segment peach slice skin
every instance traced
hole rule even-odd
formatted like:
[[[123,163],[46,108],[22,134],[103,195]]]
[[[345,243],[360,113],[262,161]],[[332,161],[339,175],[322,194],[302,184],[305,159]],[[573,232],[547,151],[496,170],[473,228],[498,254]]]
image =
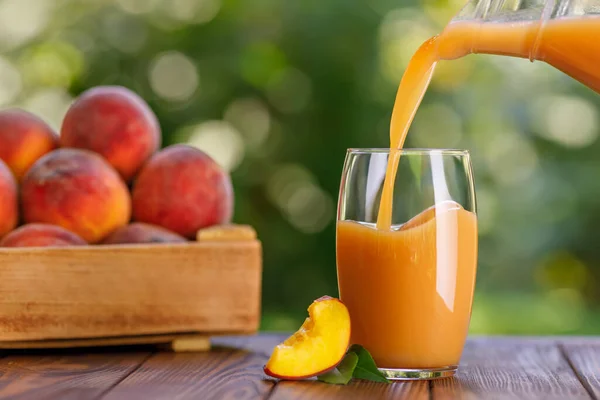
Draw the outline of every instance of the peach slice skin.
[[[265,374],[275,378],[286,380],[301,380],[320,375],[333,369],[341,362],[349,346],[351,329],[350,324],[350,317],[346,306],[338,299],[326,295],[312,302],[308,309],[309,316],[298,331],[276,347],[264,368]]]

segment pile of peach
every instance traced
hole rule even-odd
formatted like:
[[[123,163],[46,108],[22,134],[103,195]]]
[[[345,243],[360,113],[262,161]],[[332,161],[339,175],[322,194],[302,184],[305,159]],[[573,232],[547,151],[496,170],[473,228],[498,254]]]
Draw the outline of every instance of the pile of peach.
[[[11,247],[174,242],[182,242],[194,238],[200,229],[229,222],[232,216],[233,192],[229,175],[201,150],[185,145],[173,145],[158,151],[161,145],[161,131],[156,117],[150,108],[138,95],[123,87],[105,86],[90,89],[77,98],[65,116],[59,136],[41,119],[25,111],[13,109],[0,111],[0,246]]]

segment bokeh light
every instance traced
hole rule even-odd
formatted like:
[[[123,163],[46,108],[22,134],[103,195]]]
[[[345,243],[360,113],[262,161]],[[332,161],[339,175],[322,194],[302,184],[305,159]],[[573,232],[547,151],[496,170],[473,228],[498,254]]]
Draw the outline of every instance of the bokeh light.
[[[216,17],[221,7],[221,0],[172,0],[164,3],[163,2],[166,13],[172,18],[180,21],[198,23],[207,23]]]
[[[244,156],[245,150],[243,139],[240,133],[230,124],[224,121],[213,120],[204,122],[192,128],[188,143],[189,144],[202,150],[210,156],[220,165],[228,171],[234,170],[242,161]]]
[[[413,127],[411,127],[413,133],[410,137],[412,146],[425,148],[454,148],[458,146],[462,138],[463,129],[461,116],[451,107],[442,103],[434,103],[423,105],[419,110],[415,117]]]
[[[484,156],[490,172],[496,181],[501,184],[508,185],[525,181],[532,178],[538,165],[538,158],[535,149],[529,140],[522,133],[507,131],[499,132],[491,137],[486,147]]]
[[[4,0],[0,2],[0,48],[9,49],[23,44],[27,41],[32,39],[41,32],[46,27],[55,2],[44,0]]]
[[[315,185],[309,184],[304,185],[299,185],[293,189],[287,202],[284,206],[284,210],[290,222],[299,230],[306,233],[317,233],[321,231],[333,220],[334,208],[333,202],[330,196],[320,188]]]
[[[575,96],[549,96],[537,100],[532,108],[534,121],[534,125],[537,134],[544,138],[555,142],[563,146],[573,148],[590,146],[597,138],[600,127],[599,124],[598,113],[593,104],[586,100]]]
[[[119,13],[111,13],[103,20],[103,33],[108,43],[115,48],[123,52],[130,53],[136,53],[140,51],[146,43],[147,37],[147,31],[144,23],[135,17]]]
[[[186,56],[179,52],[171,51],[157,56],[150,67],[149,72],[149,76],[150,84],[155,93],[167,100],[176,101],[183,101],[187,100],[195,93],[199,86],[199,75],[196,67],[192,61]]]
[[[10,61],[4,58],[0,57],[0,106],[9,104],[15,100],[21,91],[22,85],[21,73]]]
[[[294,164],[290,164],[288,165],[279,165],[271,175],[267,183],[266,193],[269,198],[273,203],[281,207],[283,207],[289,200],[294,189],[294,186],[311,185],[315,185],[316,179],[311,172],[302,165]]]
[[[26,99],[22,105],[23,108],[41,117],[54,129],[59,133],[62,121],[70,105],[72,104],[73,100],[72,96],[63,88],[47,88],[35,91]]]
[[[321,231],[333,220],[334,212],[334,205],[332,197],[318,186],[316,179],[308,170],[299,165],[292,164],[279,166],[267,181],[267,192],[271,200],[282,212],[293,226],[304,233],[316,233]]]
[[[29,47],[21,58],[20,62],[26,84],[31,87],[44,86],[51,86],[68,87],[81,76],[84,68],[84,56],[77,48],[66,42],[58,41],[45,42]]]
[[[161,0],[116,0],[117,3],[124,11],[135,14],[139,14],[148,13],[154,10],[156,6],[160,3]]]
[[[399,83],[403,73],[412,55],[425,40],[437,33],[435,29],[422,12],[416,9],[408,8],[403,8],[389,11],[385,16],[380,27],[380,66],[382,74],[392,83],[396,85]]]
[[[459,10],[465,6],[465,2],[462,0],[422,0],[423,8],[424,13],[435,22],[440,31],[454,16],[457,12]]]
[[[227,108],[224,114],[224,119],[237,128],[244,136],[244,138],[251,149],[260,149],[268,137],[271,126],[271,118],[268,110],[265,104],[257,98],[241,98],[233,101]]]

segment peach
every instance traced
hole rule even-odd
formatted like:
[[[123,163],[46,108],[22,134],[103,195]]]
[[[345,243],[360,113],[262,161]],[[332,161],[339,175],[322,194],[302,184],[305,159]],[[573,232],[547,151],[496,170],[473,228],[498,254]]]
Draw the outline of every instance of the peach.
[[[174,145],[166,148],[155,155],[144,165],[134,183],[132,192],[134,220],[161,226],[193,240],[198,230],[212,225],[228,223],[232,217],[233,191],[229,175],[219,167],[217,163],[202,151],[186,145]]]
[[[46,123],[36,116],[23,110],[17,109],[0,110],[0,159],[4,161],[12,171],[17,180],[21,180],[22,177],[32,164],[42,156],[58,147],[58,136]]]
[[[328,296],[324,296],[314,301],[308,308],[309,316],[298,331],[276,347],[264,368],[264,372],[268,375],[276,378],[290,380],[304,379],[322,374],[336,367],[342,360],[349,346],[351,333],[350,316],[346,307],[340,300]]]
[[[461,205],[454,201],[450,200],[446,200],[439,203],[426,209],[402,225],[399,230],[402,231],[410,229],[416,227],[425,223],[431,220],[435,217],[438,212],[444,212],[456,209],[462,209]]]
[[[24,221],[28,223],[47,223],[61,226],[77,234],[90,243],[97,243],[118,228],[127,224],[130,220],[131,202],[127,187],[116,171],[98,155],[89,151],[74,149],[58,149],[44,156],[34,164],[24,177],[21,186],[21,197]]]
[[[118,229],[106,238],[103,242],[103,244],[125,244],[148,243],[177,243],[188,242],[185,238],[164,228],[150,224],[140,223],[134,223]]]
[[[0,247],[60,247],[86,245],[87,243],[80,237],[74,233],[67,230],[61,227],[49,224],[28,224],[18,228],[3,238],[0,242]]]
[[[17,184],[8,166],[0,159],[0,238],[16,227],[19,218],[18,207],[18,203]]]
[[[100,86],[88,90],[79,96],[69,109],[64,119],[61,129],[61,147],[70,147],[90,150],[101,154],[121,175],[127,181],[131,180],[142,165],[161,145],[161,132],[157,118],[145,101],[135,93],[123,87],[115,86]]]

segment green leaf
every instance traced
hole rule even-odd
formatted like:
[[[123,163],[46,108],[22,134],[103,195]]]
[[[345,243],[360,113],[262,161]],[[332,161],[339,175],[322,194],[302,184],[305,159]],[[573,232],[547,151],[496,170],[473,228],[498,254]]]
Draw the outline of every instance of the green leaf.
[[[355,353],[358,357],[358,361],[353,373],[353,378],[385,383],[391,383],[378,369],[370,353],[363,347],[359,345],[352,345],[350,348],[348,353]]]
[[[346,385],[352,379],[354,370],[359,360],[359,358],[357,354],[353,352],[348,352],[338,366],[334,369],[324,374],[318,376],[317,379],[320,381],[333,384],[339,384]]]
[[[378,369],[370,353],[363,347],[359,345],[352,345],[343,359],[337,367],[331,371],[317,377],[318,380],[324,382],[332,384],[340,384],[345,385],[350,382],[352,378],[372,381],[384,383],[391,383]]]

